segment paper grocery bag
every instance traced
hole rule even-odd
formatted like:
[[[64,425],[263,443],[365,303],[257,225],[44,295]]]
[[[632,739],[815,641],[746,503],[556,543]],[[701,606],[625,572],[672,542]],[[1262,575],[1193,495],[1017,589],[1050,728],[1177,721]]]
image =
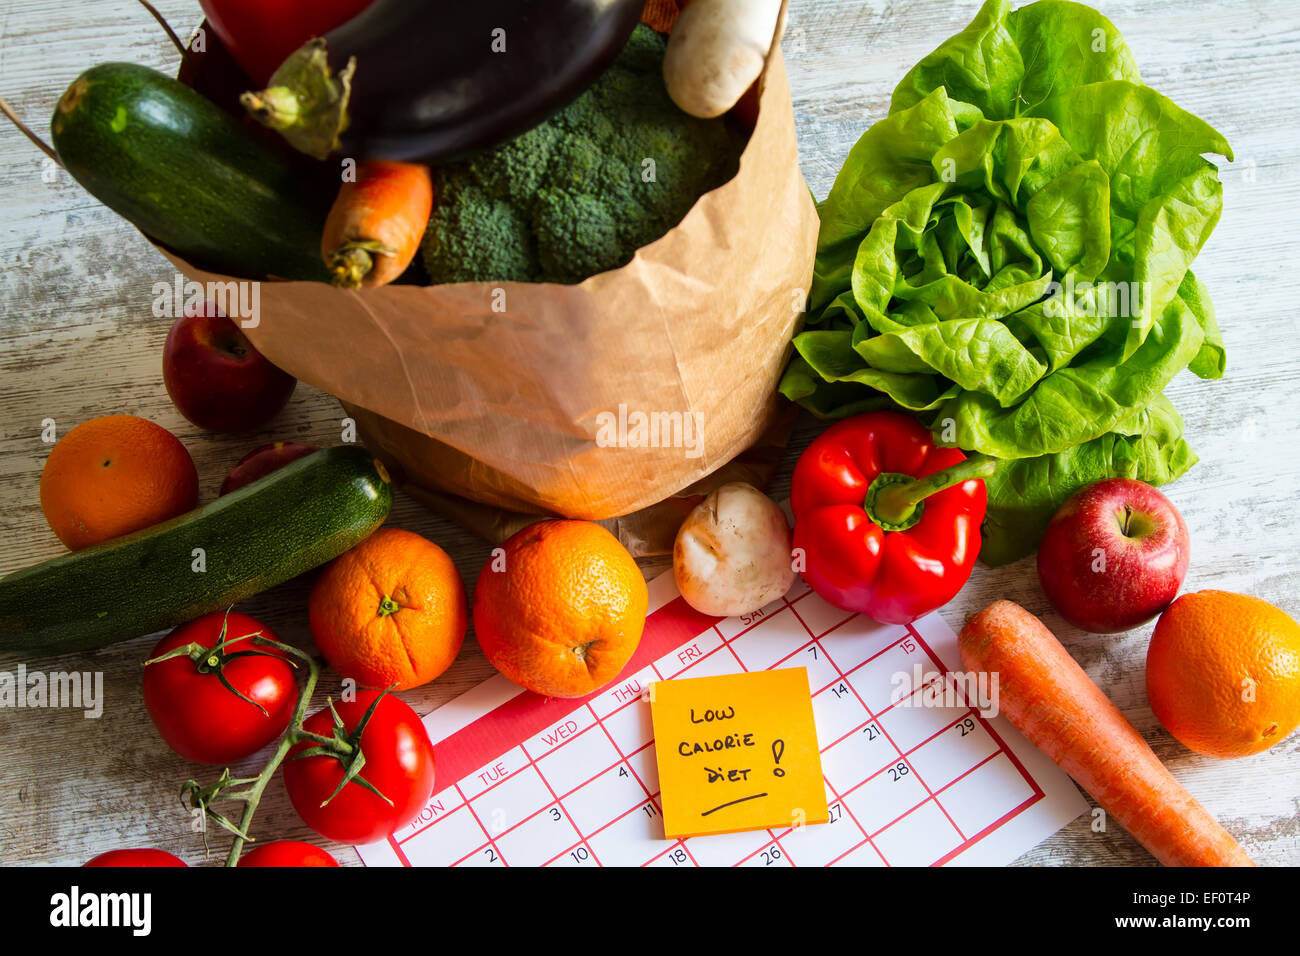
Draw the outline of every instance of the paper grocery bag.
[[[260,285],[260,324],[244,331],[275,365],[340,399],[367,446],[385,461],[410,493],[494,539],[514,529],[523,514],[621,520],[612,524],[636,553],[661,552],[694,498],[722,480],[767,481],[792,418],[775,391],[810,284],[818,225],[814,202],[799,170],[791,101],[783,61],[775,50],[763,78],[757,123],[733,180],[702,196],[678,226],[638,252],[630,263],[572,286],[508,282],[389,287],[351,292],[312,282],[270,282]],[[200,283],[230,281],[167,255],[186,276]]]

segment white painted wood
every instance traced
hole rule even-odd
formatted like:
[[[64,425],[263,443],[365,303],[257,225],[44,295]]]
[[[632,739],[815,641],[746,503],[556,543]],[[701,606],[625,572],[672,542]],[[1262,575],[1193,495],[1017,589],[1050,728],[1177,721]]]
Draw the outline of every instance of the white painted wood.
[[[1224,131],[1238,155],[1224,170],[1224,219],[1195,266],[1214,296],[1229,351],[1229,375],[1215,384],[1183,374],[1170,389],[1203,462],[1168,490],[1193,532],[1193,563],[1187,589],[1211,587],[1257,594],[1300,617],[1300,556],[1294,530],[1300,521],[1300,403],[1297,399],[1300,317],[1294,289],[1300,270],[1300,144],[1292,94],[1300,69],[1300,6],[1289,0],[1097,0],[1126,36],[1149,83]],[[48,447],[40,443],[40,421],[53,417],[61,433],[87,417],[122,412],[143,415],[174,431],[194,454],[207,502],[230,465],[254,445],[280,437],[336,444],[341,411],[331,397],[301,385],[285,412],[262,433],[240,438],[218,437],[195,430],[172,408],[161,382],[161,353],[168,323],[150,315],[152,283],[173,277],[169,266],[131,227],[63,175],[43,181],[44,157],[5,122],[0,127],[0,574],[62,553],[40,512],[36,487]],[[0,710],[0,863],[77,864],[105,849],[156,845],[199,864],[203,847],[175,796],[182,780],[207,771],[173,756],[156,735],[139,701],[140,663],[153,643],[147,638],[97,652],[49,660],[43,667],[103,671],[107,706],[101,720],[87,720],[75,712]],[[803,170],[815,194],[823,197],[856,137],[886,111],[891,90],[908,66],[966,23],[979,5],[975,0],[793,0],[785,45],[798,123]],[[1029,559],[996,571],[980,568],[946,615],[953,627],[994,598],[1010,597],[1042,616],[1196,796],[1265,864],[1300,864],[1300,734],[1257,757],[1223,763],[1190,754],[1157,724],[1144,698],[1143,663],[1150,627],[1110,639],[1087,636],[1067,626],[1049,609]],[[0,93],[40,132],[66,84],[91,63],[117,58],[174,70],[177,56],[156,24],[131,0],[0,0]],[[1150,864],[1151,858],[1118,828],[1093,834],[1083,819],[1020,859],[1023,864]],[[449,550],[470,585],[488,552],[487,546],[402,497],[390,523],[427,535]],[[265,620],[286,639],[307,647],[306,585],[297,581],[247,603],[245,610]],[[493,673],[471,637],[453,668],[433,685],[402,695],[422,714]],[[297,820],[278,781],[269,788],[254,828],[264,838],[319,839]],[[160,0],[158,6],[183,36],[198,21],[194,0]],[[773,491],[785,493],[791,461],[818,428],[804,421]],[[344,863],[358,863],[351,849],[329,846]],[[0,658],[0,670],[16,668],[17,658]],[[336,691],[337,682],[326,676],[321,693]]]

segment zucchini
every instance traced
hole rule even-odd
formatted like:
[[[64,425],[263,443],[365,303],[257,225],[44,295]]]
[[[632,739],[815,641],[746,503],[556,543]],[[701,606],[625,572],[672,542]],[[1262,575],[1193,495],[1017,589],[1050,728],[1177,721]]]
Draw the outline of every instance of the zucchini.
[[[328,273],[320,257],[320,240],[334,192],[313,187],[303,170],[196,91],[156,70],[130,63],[104,63],[85,71],[59,99],[51,124],[54,148],[70,175],[100,201],[188,261],[207,270],[243,278],[274,278],[329,281]]]
[[[168,628],[238,602],[330,560],[364,540],[384,522],[394,499],[387,471],[367,452],[358,446],[340,446],[305,456],[216,501],[170,520],[0,578],[0,651],[52,654],[91,649]]]

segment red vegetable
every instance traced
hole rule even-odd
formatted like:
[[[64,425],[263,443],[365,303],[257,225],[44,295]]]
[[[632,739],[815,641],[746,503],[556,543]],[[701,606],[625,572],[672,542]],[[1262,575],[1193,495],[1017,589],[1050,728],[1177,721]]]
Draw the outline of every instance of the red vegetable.
[[[1234,838],[1178,783],[1132,725],[1094,683],[1041,621],[1019,605],[1006,600],[996,602],[972,617],[959,636],[959,648],[965,668],[997,675],[999,711],[1027,738],[1077,781],[1106,811],[1162,863],[1171,866],[1251,866],[1255,865]]]
[[[893,411],[864,413],[831,426],[808,447],[796,465],[791,488],[795,553],[804,555],[803,578],[821,597],[838,607],[864,613],[882,623],[906,624],[950,601],[967,581],[980,548],[980,527],[986,508],[986,489],[981,478],[991,473],[995,462],[980,455],[967,459],[961,450],[936,446],[930,431],[913,418]]]
[[[186,863],[164,850],[147,849],[117,849],[100,854],[82,865],[86,868],[130,868],[153,867],[187,867]]]
[[[286,730],[298,697],[293,668],[278,649],[253,645],[252,634],[276,641],[275,633],[255,619],[239,613],[213,612],[174,629],[155,646],[143,675],[143,696],[147,711],[162,737],[175,752],[190,761],[208,764],[225,764],[240,760],[274,741]],[[217,652],[184,650],[191,645],[203,650],[217,647],[224,638],[228,643]],[[159,660],[171,652],[178,656]]]
[[[252,850],[243,854],[240,859],[237,867],[339,867],[338,862],[331,854],[311,844],[300,841],[284,840],[255,846]]]
[[[266,85],[275,69],[294,51],[311,39],[345,23],[370,5],[373,0],[200,0],[209,25],[242,68],[260,86]]]
[[[305,731],[345,740],[351,747],[359,747],[364,759],[356,776],[340,788],[346,771],[341,761],[329,755],[308,752],[314,745],[307,740],[290,750],[282,771],[291,802],[303,820],[324,837],[343,843],[365,844],[380,841],[411,821],[434,793],[434,750],[421,720],[410,707],[394,696],[365,691],[357,693],[355,701],[333,703],[339,724],[328,707],[308,717],[303,724]],[[372,704],[374,709],[360,734],[355,733]]]

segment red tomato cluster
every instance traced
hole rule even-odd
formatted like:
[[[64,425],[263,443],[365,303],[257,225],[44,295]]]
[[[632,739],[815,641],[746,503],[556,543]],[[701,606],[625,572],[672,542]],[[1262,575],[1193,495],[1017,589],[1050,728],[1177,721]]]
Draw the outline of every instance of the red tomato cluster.
[[[279,643],[272,629],[245,614],[216,612],[176,628],[156,645],[145,669],[143,690],[146,707],[162,738],[180,755],[195,762],[227,765],[247,757],[281,737],[289,726],[299,697],[289,654],[254,637]],[[290,800],[306,824],[328,839],[348,843],[379,842],[412,820],[433,796],[435,756],[421,718],[399,698],[375,691],[362,691],[352,700],[337,702],[304,719],[303,731],[336,741],[335,753],[300,754],[319,743],[300,739],[286,754],[282,770]],[[240,867],[338,866],[331,854],[300,841],[280,841],[252,847],[240,857]],[[93,859],[86,866],[172,866],[185,864],[162,850],[116,850]],[[339,789],[350,764],[359,763],[360,771]]]

